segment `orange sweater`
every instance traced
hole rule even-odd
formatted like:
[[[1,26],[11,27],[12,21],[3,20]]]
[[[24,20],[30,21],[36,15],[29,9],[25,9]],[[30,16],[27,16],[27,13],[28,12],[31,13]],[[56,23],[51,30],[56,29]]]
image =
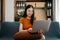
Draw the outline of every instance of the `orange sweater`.
[[[26,30],[30,28],[32,28],[32,24],[30,23],[30,19],[29,19],[22,17],[19,22],[23,24],[23,29]]]

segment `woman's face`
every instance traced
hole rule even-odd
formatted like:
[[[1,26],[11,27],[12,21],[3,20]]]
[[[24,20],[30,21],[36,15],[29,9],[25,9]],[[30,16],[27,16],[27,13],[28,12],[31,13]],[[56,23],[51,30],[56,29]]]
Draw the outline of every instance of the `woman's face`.
[[[33,8],[31,7],[27,9],[27,16],[30,17],[32,16],[33,12]]]

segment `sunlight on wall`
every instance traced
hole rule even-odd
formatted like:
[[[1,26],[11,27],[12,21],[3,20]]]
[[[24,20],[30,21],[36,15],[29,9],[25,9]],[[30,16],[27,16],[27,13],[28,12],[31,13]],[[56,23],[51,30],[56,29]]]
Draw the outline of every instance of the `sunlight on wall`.
[[[56,12],[55,16],[55,20],[59,22],[60,22],[60,0],[55,0],[55,14]]]
[[[5,0],[5,21],[13,22],[14,20],[14,0]]]
[[[60,21],[60,0],[59,1],[59,9],[58,7],[59,11],[59,23]]]

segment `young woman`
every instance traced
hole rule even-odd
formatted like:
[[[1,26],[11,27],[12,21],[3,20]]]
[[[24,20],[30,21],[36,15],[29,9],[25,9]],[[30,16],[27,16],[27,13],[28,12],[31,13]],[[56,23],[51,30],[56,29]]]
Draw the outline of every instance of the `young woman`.
[[[34,19],[34,9],[32,5],[28,5],[25,9],[25,11],[23,17],[21,18],[19,22],[20,22],[20,25],[19,32],[18,32],[14,35],[14,39],[17,40],[27,40],[31,39],[29,40],[38,39],[43,39],[41,38],[45,39],[43,35],[43,32],[41,28],[40,30],[39,28],[38,33],[33,34],[29,33],[29,30],[32,30],[32,27]]]

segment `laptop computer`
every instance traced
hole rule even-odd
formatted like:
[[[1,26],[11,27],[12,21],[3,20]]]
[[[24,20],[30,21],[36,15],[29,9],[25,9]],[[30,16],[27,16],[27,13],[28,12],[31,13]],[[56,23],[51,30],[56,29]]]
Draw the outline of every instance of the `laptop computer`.
[[[40,20],[38,21],[34,21],[33,24],[32,30],[28,31],[31,33],[37,33],[39,29],[42,29],[44,33],[45,32],[48,31],[50,26],[51,21],[49,20]]]

